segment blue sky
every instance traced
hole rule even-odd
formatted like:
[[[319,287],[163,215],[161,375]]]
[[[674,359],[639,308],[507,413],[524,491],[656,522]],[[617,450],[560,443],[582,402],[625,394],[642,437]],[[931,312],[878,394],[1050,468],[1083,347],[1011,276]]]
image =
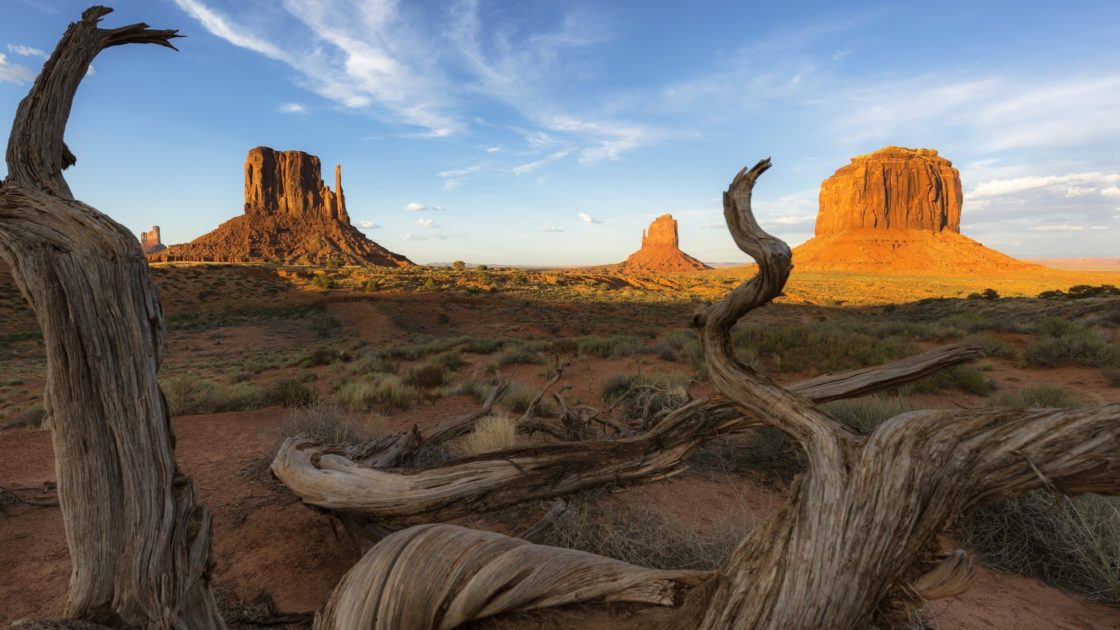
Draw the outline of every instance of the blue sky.
[[[128,0],[114,3],[106,27],[140,21],[183,32],[178,52],[134,45],[103,52],[79,91],[66,137],[79,162],[66,173],[75,194],[138,232],[159,223],[166,243],[190,240],[241,212],[245,153],[257,145],[319,154],[328,172],[340,162],[351,217],[372,239],[419,262],[451,261],[528,264],[598,264],[622,260],[640,244],[641,229],[660,213],[670,212],[680,221],[682,249],[706,261],[744,261],[721,223],[719,195],[738,168],[770,155],[776,166],[760,182],[754,203],[762,225],[796,245],[811,236],[820,182],[855,155],[889,145],[936,148],[960,169],[966,195],[961,232],[1019,257],[1120,257],[1120,2],[782,2],[566,2],[278,0]],[[0,0],[0,119],[5,127],[61,32],[88,3],[65,0]]]

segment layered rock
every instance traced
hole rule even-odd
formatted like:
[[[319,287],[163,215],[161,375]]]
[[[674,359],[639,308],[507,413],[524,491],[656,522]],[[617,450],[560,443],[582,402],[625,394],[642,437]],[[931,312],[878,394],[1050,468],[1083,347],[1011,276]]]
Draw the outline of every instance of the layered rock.
[[[267,147],[258,147],[249,151],[245,165],[244,214],[222,224],[216,229],[187,244],[175,245],[148,257],[155,261],[271,262],[289,264],[321,265],[336,261],[346,264],[370,264],[382,266],[410,266],[411,261],[378,245],[350,224],[341,182],[341,165],[335,167],[335,189],[331,190],[322,180],[320,158],[301,151],[276,151]]]
[[[150,231],[142,231],[140,237],[140,242],[143,252],[147,254],[157,253],[167,248],[161,243],[160,228],[158,225],[154,225]]]
[[[703,270],[710,268],[700,261],[679,250],[678,223],[670,214],[665,214],[656,218],[650,225],[648,229],[643,231],[641,248],[630,256],[620,267],[624,272],[682,272]]]
[[[959,232],[961,210],[963,199],[959,171],[932,149],[912,149],[892,146],[864,155],[858,156],[822,183],[819,198],[819,212],[816,223],[816,236],[854,229],[918,229],[933,232]]]
[[[911,149],[892,146],[855,158],[822,183],[816,225],[816,236],[792,251],[795,271],[837,271],[926,275],[997,274],[1038,267],[1010,257],[959,234],[963,197],[959,172],[933,149]]]

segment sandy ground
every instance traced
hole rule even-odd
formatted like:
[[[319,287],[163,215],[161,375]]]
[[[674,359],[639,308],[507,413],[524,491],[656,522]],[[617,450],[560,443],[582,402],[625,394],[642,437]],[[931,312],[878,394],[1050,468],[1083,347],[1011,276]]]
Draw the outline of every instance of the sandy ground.
[[[301,505],[285,490],[246,472],[267,457],[277,443],[283,411],[268,408],[260,411],[183,417],[174,421],[179,443],[177,454],[183,468],[194,479],[201,499],[214,514],[215,587],[227,601],[248,601],[268,592],[283,612],[311,612],[321,605],[342,574],[358,559],[358,548],[325,516]],[[1003,628],[1021,630],[1120,628],[1120,609],[1076,597],[1028,578],[982,570],[975,586],[962,596],[934,603],[927,612],[941,630]],[[69,574],[67,547],[58,506],[0,505],[0,625],[22,618],[59,615],[64,606]],[[682,477],[614,494],[609,500],[642,506],[697,530],[714,525],[725,505],[746,505],[745,518],[762,519],[783,500],[778,492],[743,480],[731,485],[717,477],[689,473]],[[30,500],[52,497],[42,490],[54,482],[53,459],[49,431],[7,430],[0,433],[0,485]],[[424,408],[423,425],[455,412],[455,401]]]

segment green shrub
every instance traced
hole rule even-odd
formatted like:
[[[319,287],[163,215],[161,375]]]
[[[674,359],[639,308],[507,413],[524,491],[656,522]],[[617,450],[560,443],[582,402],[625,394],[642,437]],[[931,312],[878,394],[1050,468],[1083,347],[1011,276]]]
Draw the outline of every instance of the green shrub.
[[[409,369],[405,378],[405,382],[410,385],[426,389],[438,387],[444,384],[446,373],[445,367],[441,364],[436,362],[430,362]]]
[[[284,378],[264,384],[262,398],[266,404],[274,404],[286,407],[303,407],[313,404],[317,398],[314,391],[295,378]]]
[[[822,405],[826,412],[837,421],[850,427],[863,434],[869,434],[882,422],[911,409],[903,400],[877,397],[868,397],[859,399],[834,401]]]
[[[688,401],[688,387],[691,382],[689,377],[682,375],[623,375],[615,374],[605,381],[602,391],[603,400],[611,405],[623,404],[622,408],[628,417],[649,420],[666,410],[676,409]]]
[[[511,412],[520,414],[527,410],[532,401],[536,396],[537,392],[519,383],[513,382],[508,386],[499,399],[500,404]]]
[[[999,569],[1035,576],[1052,584],[1097,598],[1120,602],[1120,497],[1085,495],[1067,498],[1040,489],[978,510],[964,519],[961,525],[962,543],[979,554],[984,563]]]
[[[328,276],[324,274],[319,274],[312,277],[310,281],[310,285],[323,289],[330,289],[334,287],[334,281]]]
[[[381,287],[379,282],[377,280],[370,278],[372,279],[367,279],[363,285],[363,290],[368,293],[377,292],[379,291]]]
[[[349,411],[368,411],[378,400],[378,392],[374,383],[365,381],[344,383],[336,393],[336,401],[343,408]]]
[[[262,388],[250,383],[239,383],[232,385],[225,385],[206,379],[185,375],[164,379],[161,383],[172,416],[226,412],[255,409],[264,406],[266,401]]]
[[[1041,384],[1012,392],[1008,392],[1001,394],[992,401],[992,406],[1020,409],[1033,408],[1072,408],[1081,405],[1076,397],[1066,389],[1058,385],[1046,384]]]

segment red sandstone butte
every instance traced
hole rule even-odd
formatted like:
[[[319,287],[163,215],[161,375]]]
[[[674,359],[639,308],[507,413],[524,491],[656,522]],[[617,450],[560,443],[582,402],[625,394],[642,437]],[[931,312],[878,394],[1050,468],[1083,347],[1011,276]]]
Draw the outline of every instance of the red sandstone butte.
[[[627,272],[684,272],[708,269],[707,265],[680,250],[677,221],[672,218],[671,214],[664,214],[655,219],[643,233],[641,249],[629,256],[621,266],[621,270]]]
[[[334,191],[322,181],[319,157],[300,151],[277,151],[267,147],[257,147],[250,150],[245,163],[244,214],[227,221],[214,230],[187,244],[175,245],[148,257],[153,261],[263,262],[321,265],[331,262],[385,266],[408,266],[414,264],[405,257],[381,247],[351,225],[342,188],[340,164],[335,169],[335,187]]]
[[[140,237],[140,242],[142,249],[145,254],[150,254],[159,252],[167,248],[161,243],[160,228],[158,225],[154,225],[150,231],[142,231]]]
[[[890,146],[855,158],[822,183],[814,238],[793,250],[794,272],[831,271],[934,275],[959,275],[963,272],[990,275],[1038,267],[988,248],[959,233],[963,198],[959,171],[932,149],[913,149]]]

